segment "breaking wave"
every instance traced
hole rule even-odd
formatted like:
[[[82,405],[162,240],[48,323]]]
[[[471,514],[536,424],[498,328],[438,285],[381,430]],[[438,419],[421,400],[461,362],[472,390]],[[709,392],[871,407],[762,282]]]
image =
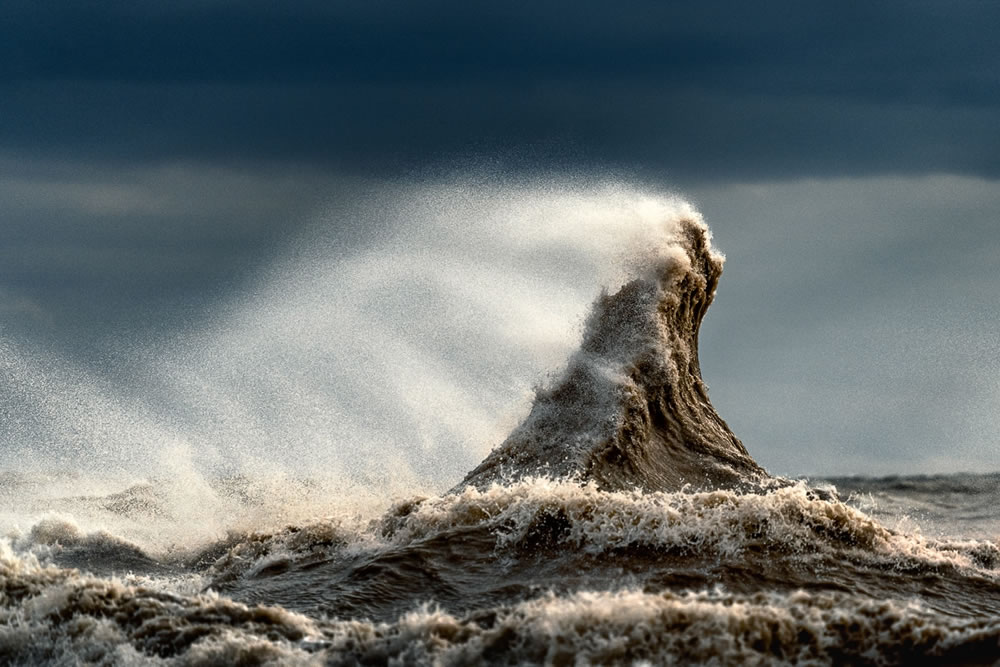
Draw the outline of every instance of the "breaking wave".
[[[652,490],[678,489],[687,484],[705,487],[731,486],[756,482],[766,475],[711,406],[700,372],[697,342],[701,321],[713,299],[722,268],[723,258],[712,250],[708,230],[697,217],[683,217],[662,221],[664,229],[655,256],[646,262],[645,271],[625,284],[616,294],[600,296],[588,320],[580,350],[572,357],[562,378],[551,387],[538,392],[530,414],[512,435],[455,488],[542,474],[596,481],[604,489],[636,487]]]
[[[767,474],[713,408],[700,372],[697,334],[719,284],[723,263],[698,212],[677,199],[651,197],[620,189],[603,191],[615,201],[536,189],[479,258],[528,236],[550,249],[569,236],[600,230],[598,242],[630,229],[618,270],[593,305],[576,351],[536,394],[521,423],[448,493],[388,494],[368,476],[230,472],[166,474],[104,488],[81,477],[10,471],[0,478],[6,537],[0,541],[0,662],[70,664],[413,664],[824,663],[993,662],[1000,647],[1000,548],[987,529],[927,536],[904,518],[909,507],[933,507],[937,525],[968,518],[951,508],[973,499],[980,514],[995,500],[993,477],[835,480],[833,484],[789,480]],[[284,358],[271,340],[238,348],[270,370]],[[198,360],[215,381],[240,375],[213,363],[219,344],[206,346]],[[434,397],[398,412],[425,421],[441,404]],[[497,212],[508,202],[487,191],[472,208]],[[361,422],[395,414],[381,406],[356,408]],[[583,230],[563,221],[544,226],[559,211],[583,215]],[[612,210],[628,217],[628,223],[610,231],[598,224]],[[482,430],[478,417],[452,420],[450,428]],[[341,277],[372,266],[370,258],[337,269]],[[385,448],[360,442],[357,455],[378,458]],[[437,190],[429,201],[467,207]],[[281,379],[298,378],[313,389],[312,376],[295,370]],[[308,393],[305,414],[314,415],[319,393]],[[405,345],[386,353],[391,360],[416,347]],[[310,461],[317,466],[336,457],[328,451]],[[106,406],[88,387],[88,406]],[[574,248],[585,256],[589,244],[574,237]],[[283,395],[264,414],[282,412]],[[947,492],[949,506],[930,503]],[[49,387],[40,371],[31,382]]]

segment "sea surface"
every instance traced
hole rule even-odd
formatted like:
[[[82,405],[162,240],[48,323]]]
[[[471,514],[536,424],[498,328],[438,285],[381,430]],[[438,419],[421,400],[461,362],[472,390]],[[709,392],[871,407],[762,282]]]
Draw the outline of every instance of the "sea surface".
[[[990,664],[997,660],[1000,625],[1000,550],[996,545],[998,521],[997,475],[806,480],[767,491],[603,491],[594,484],[538,478],[402,503],[370,517],[349,510],[266,530],[234,530],[224,538],[195,545],[144,545],[157,522],[171,528],[169,485],[152,480],[109,495],[73,496],[60,491],[70,479],[3,478],[3,497],[31,498],[21,515],[37,517],[27,530],[9,538],[0,554],[0,659],[7,664],[593,664],[689,663]],[[266,502],[250,480],[216,480],[217,497],[247,521]]]
[[[586,320],[580,345],[559,374],[537,389],[527,416],[482,462],[448,488],[425,494],[389,493],[362,482],[322,474],[242,473],[183,476],[60,467],[0,471],[0,662],[7,664],[105,665],[354,664],[994,664],[1000,661],[1000,474],[786,479],[765,471],[712,406],[697,362],[698,331],[723,269],[701,217],[689,210],[661,221],[658,242],[617,289],[600,294]]]

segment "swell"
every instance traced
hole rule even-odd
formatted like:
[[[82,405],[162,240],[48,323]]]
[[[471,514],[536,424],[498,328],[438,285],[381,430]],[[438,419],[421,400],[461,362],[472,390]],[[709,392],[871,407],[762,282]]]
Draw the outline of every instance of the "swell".
[[[805,590],[861,591],[891,599],[919,597],[931,608],[949,614],[1000,614],[1000,550],[990,540],[940,539],[890,528],[868,514],[835,498],[819,498],[804,482],[749,494],[736,490],[657,492],[601,490],[595,482],[538,478],[480,490],[470,485],[460,493],[403,502],[373,520],[343,513],[269,530],[235,531],[220,540],[160,554],[102,530],[88,532],[68,520],[45,518],[8,544],[18,556],[100,575],[183,579],[189,585],[222,593],[245,603],[277,604],[304,613],[391,620],[431,599],[451,614],[531,600],[547,590],[568,594],[578,590],[642,586],[645,590],[682,592],[722,586],[734,593]]]
[[[892,530],[840,500],[819,499],[802,483],[752,495],[731,490],[691,493],[603,492],[596,484],[538,479],[481,490],[469,486],[461,493],[406,504],[360,530],[337,519],[244,538],[205,572],[213,588],[242,601],[278,603],[298,611],[390,620],[430,599],[452,614],[529,600],[548,590],[565,595],[575,591],[639,586],[645,590],[682,592],[722,586],[733,593],[806,590],[862,591],[889,599],[923,598],[928,607],[949,614],[1000,614],[1000,552],[992,541],[938,540]]]
[[[708,228],[698,219],[687,217],[664,221],[665,239],[650,266],[613,295],[603,294],[593,306],[579,351],[571,359],[564,374],[552,387],[538,391],[530,413],[520,426],[452,491],[471,485],[482,488],[494,483],[507,483],[532,476],[571,477],[609,490],[639,488],[651,491],[677,490],[688,484],[701,488],[748,486],[768,478],[711,405],[698,362],[698,333],[703,318],[714,297],[724,260],[712,250]]]

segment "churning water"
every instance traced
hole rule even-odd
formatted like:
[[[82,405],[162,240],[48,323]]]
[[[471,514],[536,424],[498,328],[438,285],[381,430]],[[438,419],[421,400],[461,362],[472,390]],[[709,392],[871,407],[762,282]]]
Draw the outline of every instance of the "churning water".
[[[116,369],[101,376],[19,341],[0,340],[6,470],[0,476],[0,660],[12,664],[346,664],[895,663],[921,661],[994,663],[1000,654],[1000,556],[995,475],[794,481],[774,477],[760,466],[711,405],[698,362],[698,330],[721,277],[723,263],[699,214],[686,202],[618,185],[470,185],[395,189],[370,210],[384,230],[364,251],[339,248],[317,231],[238,298],[170,341],[115,350]]]

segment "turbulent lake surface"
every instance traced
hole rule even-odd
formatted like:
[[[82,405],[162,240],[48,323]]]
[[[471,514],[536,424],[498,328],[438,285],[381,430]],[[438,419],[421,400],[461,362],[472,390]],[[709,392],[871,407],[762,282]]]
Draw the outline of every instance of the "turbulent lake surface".
[[[697,213],[682,211],[660,220],[657,237],[618,288],[599,296],[585,324],[580,345],[559,375],[537,391],[528,415],[497,448],[446,492],[425,495],[389,494],[316,475],[219,474],[190,477],[105,475],[99,470],[10,470],[0,476],[1,520],[6,536],[0,549],[0,660],[9,664],[550,664],[995,663],[1000,655],[1000,516],[997,474],[791,480],[773,476],[759,465],[710,404],[698,363],[698,331],[721,274],[722,261]]]

